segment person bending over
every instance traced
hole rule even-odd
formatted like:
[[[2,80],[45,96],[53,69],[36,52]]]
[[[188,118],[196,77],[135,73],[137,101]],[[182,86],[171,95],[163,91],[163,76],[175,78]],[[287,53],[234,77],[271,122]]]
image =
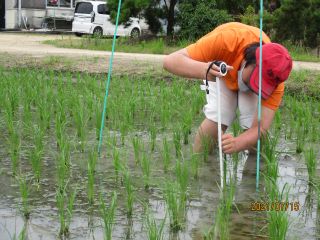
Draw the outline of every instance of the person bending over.
[[[220,81],[222,136],[222,148],[224,153],[230,154],[253,148],[258,140],[258,131],[257,108],[259,85],[259,57],[260,53],[259,45],[260,29],[247,25],[241,23],[231,22],[219,26],[196,42],[165,57],[163,63],[163,68],[174,74],[187,78],[208,79],[208,85],[207,103],[203,108],[205,118],[201,124],[195,137],[193,148],[195,152],[199,153],[203,151],[203,138],[208,137],[216,142],[218,133],[217,124],[217,95],[215,77],[221,77],[222,81]],[[272,43],[267,35],[263,32],[262,59],[262,96],[261,119],[260,129],[262,135],[266,133],[272,123],[275,113],[279,107],[284,93],[284,82],[288,77],[292,69],[292,59],[286,48],[281,45],[276,43]],[[226,129],[231,125],[236,116],[236,111],[238,107],[240,115],[239,118],[241,127],[246,130],[237,136],[225,133]],[[226,76],[222,77],[218,67],[214,63],[208,71],[211,61],[222,61],[226,63],[228,72]],[[210,144],[210,148],[212,152],[213,144]]]

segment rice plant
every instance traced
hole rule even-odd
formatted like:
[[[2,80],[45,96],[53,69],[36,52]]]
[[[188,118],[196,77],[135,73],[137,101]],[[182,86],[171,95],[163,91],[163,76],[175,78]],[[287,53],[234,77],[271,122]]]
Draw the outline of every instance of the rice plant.
[[[133,210],[133,206],[135,198],[134,194],[134,190],[132,182],[132,178],[128,169],[126,168],[124,168],[124,183],[126,191],[127,199],[126,197],[126,202],[127,216],[130,217],[132,216]]]
[[[217,211],[215,221],[215,225],[214,230],[210,231],[208,235],[209,236],[214,236],[213,240],[214,239],[217,239],[226,240],[230,238],[229,229],[229,225],[231,212],[232,210],[233,202],[235,191],[235,181],[230,175],[230,180],[229,185],[225,185],[224,189],[222,189],[222,197],[220,200],[218,208],[217,206]]]
[[[43,150],[44,146],[43,142],[44,134],[43,129],[37,126],[35,126],[34,129],[34,137],[33,135],[34,146],[31,150],[30,154],[31,164],[34,176],[37,183],[39,184],[40,180],[42,160],[43,154]]]
[[[182,153],[181,150],[182,152],[181,145],[181,134],[179,129],[174,129],[173,136],[173,140],[176,152],[176,157],[180,158]]]
[[[128,130],[128,126],[126,122],[122,122],[118,124],[120,124],[120,134],[121,144],[124,145],[126,134],[127,136]]]
[[[135,136],[135,137],[132,138],[132,142],[134,151],[134,154],[135,164],[138,165],[140,161],[140,157],[141,145],[142,144],[140,139],[139,138]]]
[[[40,124],[40,126],[43,131],[50,128],[51,116],[51,103],[48,102],[47,98],[46,93],[41,93],[41,96],[37,99],[38,109],[37,107],[38,112],[38,116]]]
[[[184,225],[186,210],[186,200],[185,196],[181,193],[180,188],[178,184],[174,182],[167,182],[165,185],[164,193],[164,197],[166,202],[166,208],[169,215],[170,223],[170,227],[173,231],[177,231],[182,229]]]
[[[90,151],[87,167],[88,165],[87,171],[88,179],[87,192],[88,196],[88,200],[91,205],[93,205],[94,201],[94,193],[95,175],[95,171],[97,159],[98,156],[96,151],[92,151],[91,153]]]
[[[146,191],[149,188],[150,184],[150,175],[151,169],[150,164],[150,160],[146,153],[143,153],[142,155],[141,162],[140,164],[143,175],[143,178],[144,184]]]
[[[113,163],[115,174],[116,182],[118,182],[119,178],[119,174],[122,168],[122,163],[121,163],[119,150],[115,147],[113,149]]]
[[[58,211],[59,216],[60,226],[59,236],[69,236],[69,230],[73,213],[73,211],[74,203],[77,191],[75,188],[75,190],[71,192],[69,196],[68,197],[66,189],[67,187],[67,182],[65,186],[59,186],[56,193],[56,200]]]
[[[115,213],[117,205],[117,193],[115,192],[113,192],[111,202],[110,201],[110,206],[107,208],[104,201],[103,197],[100,195],[100,213],[104,223],[104,239],[107,240],[112,240],[112,232],[114,224]]]
[[[313,148],[310,148],[309,150],[304,153],[305,159],[305,163],[307,167],[309,179],[309,184],[315,184],[316,180],[316,176],[317,164],[316,155]]]
[[[20,152],[21,146],[20,137],[17,129],[13,127],[12,132],[9,137],[9,147],[10,155],[12,166],[13,175],[16,175],[19,166],[20,156]]]
[[[289,223],[288,214],[286,210],[284,209],[271,209],[271,210],[267,212],[268,221],[268,225],[269,239],[274,240],[285,240],[288,229]],[[287,185],[285,185],[281,193],[277,192],[276,197],[272,197],[269,202],[275,203],[288,202],[288,192]],[[273,187],[277,189],[277,185]]]
[[[187,191],[189,179],[189,171],[187,162],[183,160],[177,159],[176,162],[176,169],[175,167],[177,182],[178,182],[181,196],[182,197],[186,200],[187,198]]]
[[[157,224],[155,218],[154,220],[154,216],[151,214],[149,209],[147,209],[146,214],[145,223],[147,231],[148,240],[163,240],[164,238],[164,232],[165,218],[162,220],[161,220],[160,224]]]
[[[188,110],[184,115],[182,125],[183,141],[185,145],[189,143],[189,136],[191,133],[192,122],[193,118],[193,114],[191,110]]]
[[[191,169],[191,175],[192,175],[194,179],[198,179],[199,177],[199,171],[200,159],[200,155],[196,153],[191,153],[191,159],[190,163]]]
[[[302,153],[304,151],[305,139],[304,127],[306,126],[297,124],[297,131],[296,148],[296,153]]]
[[[21,210],[25,218],[25,219],[29,219],[31,211],[29,204],[29,185],[27,181],[26,177],[21,175],[22,176],[18,176],[18,180],[20,189],[21,198],[22,208]]]
[[[86,130],[89,118],[88,119],[88,114],[85,107],[84,108],[84,103],[82,99],[80,98],[79,97],[74,107],[74,120],[76,125],[77,135],[77,136],[80,141],[80,143],[81,151],[84,152],[85,148],[86,140],[87,136],[86,135]]]
[[[210,149],[213,143],[211,138],[209,137],[211,136],[206,135],[202,135],[201,137],[202,153],[204,162],[208,162],[208,158],[210,153]]]
[[[163,146],[161,155],[162,155],[163,162],[164,172],[167,172],[169,168],[171,162],[170,151],[170,150],[168,142],[166,138],[164,138],[163,141]]]
[[[157,129],[154,123],[151,123],[149,131],[150,135],[151,149],[151,151],[154,151],[155,149],[156,137],[157,133]]]

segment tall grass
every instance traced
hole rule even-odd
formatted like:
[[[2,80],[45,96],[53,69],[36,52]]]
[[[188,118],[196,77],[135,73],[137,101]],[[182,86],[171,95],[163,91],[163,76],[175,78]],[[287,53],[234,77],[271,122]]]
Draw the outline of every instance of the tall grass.
[[[106,207],[103,197],[100,194],[100,213],[104,223],[104,239],[107,240],[112,240],[112,232],[114,224],[115,214],[116,209],[117,205],[117,193],[115,192],[113,192],[111,201],[109,207]]]

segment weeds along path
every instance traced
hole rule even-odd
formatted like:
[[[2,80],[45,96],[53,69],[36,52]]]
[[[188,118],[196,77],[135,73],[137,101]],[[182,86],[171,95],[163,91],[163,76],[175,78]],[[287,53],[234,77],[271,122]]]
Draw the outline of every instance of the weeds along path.
[[[59,48],[49,45],[41,43],[46,40],[61,39],[64,35],[29,34],[0,33],[0,53],[7,53],[15,60],[12,62],[16,63],[21,61],[21,56],[28,57],[30,58],[27,62],[40,60],[40,65],[42,59],[45,59],[47,64],[57,63],[57,58],[62,57],[69,59],[65,61],[60,61],[62,65],[67,65],[68,68],[73,67],[81,69],[85,66],[85,71],[94,72],[102,72],[107,71],[108,58],[111,56],[111,52],[103,51],[97,51],[77,49]],[[146,54],[124,53],[115,52],[115,68],[122,66],[122,69],[130,69],[139,71],[139,69],[144,69],[147,67],[158,68],[162,68],[162,62],[164,55]],[[320,70],[320,63],[302,62],[295,61],[293,67],[297,70],[305,69],[312,70]],[[4,54],[1,54],[0,63],[3,61],[7,63]],[[81,63],[80,67],[74,66]],[[86,67],[87,64],[93,65],[89,67]],[[67,38],[74,37],[69,35],[68,34]],[[51,59],[47,59],[51,57],[57,57]],[[78,64],[73,64],[74,60]]]

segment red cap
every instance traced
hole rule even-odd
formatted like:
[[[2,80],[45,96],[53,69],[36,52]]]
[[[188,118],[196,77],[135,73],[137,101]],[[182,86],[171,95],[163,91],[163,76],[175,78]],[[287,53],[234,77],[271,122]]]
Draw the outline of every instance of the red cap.
[[[267,43],[262,46],[262,87],[261,91],[262,95],[262,98],[267,99],[272,93],[279,84],[285,81],[288,77],[292,69],[292,60],[289,54],[287,49],[281,45],[276,43]],[[251,75],[250,80],[250,87],[255,93],[259,94],[259,62],[260,50],[259,46],[256,50],[256,66]]]

